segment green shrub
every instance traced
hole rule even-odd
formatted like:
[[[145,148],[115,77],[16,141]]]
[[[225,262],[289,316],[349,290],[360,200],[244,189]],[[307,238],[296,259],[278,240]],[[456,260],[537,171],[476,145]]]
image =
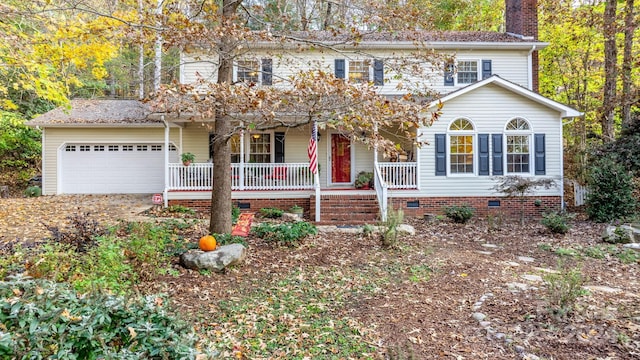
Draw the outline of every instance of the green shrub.
[[[236,243],[244,245],[245,247],[248,245],[245,237],[239,236],[233,236],[228,233],[224,233],[226,234],[213,234],[216,240],[217,246],[227,245]]]
[[[397,229],[399,225],[401,225],[404,220],[404,212],[400,209],[396,210],[392,208],[388,208],[386,220],[382,225],[384,228],[384,232],[382,238],[383,246],[391,248],[398,248],[398,233]]]
[[[553,233],[564,234],[568,232],[571,226],[568,222],[576,216],[568,213],[564,211],[553,211],[551,212],[543,213],[541,221],[541,224],[545,226],[547,229]]]
[[[40,187],[38,186],[31,186],[27,188],[24,193],[26,197],[37,197],[41,196],[42,192]]]
[[[302,221],[297,222],[277,224],[262,223],[256,227],[252,228],[252,232],[257,236],[271,242],[275,242],[281,245],[290,246],[295,246],[304,238],[308,236],[317,234],[317,229],[314,224]]]
[[[236,224],[241,213],[241,212],[239,208],[240,207],[234,206],[232,208],[232,224]]]
[[[171,315],[166,305],[169,300],[159,295],[130,299],[97,293],[91,293],[80,296],[66,285],[42,280],[31,280],[16,278],[6,282],[0,282],[0,323],[3,330],[0,334],[0,358],[37,359],[49,358],[68,359],[173,359],[196,358],[198,343],[192,328],[179,319]]]
[[[195,215],[196,211],[188,207],[181,205],[172,205],[167,208],[167,212],[168,211],[172,213],[178,213],[191,215]]]
[[[625,169],[624,166],[611,157],[603,157],[598,159],[590,169],[588,181],[589,191],[587,198],[587,206],[586,211],[590,219],[599,222],[606,222],[618,219],[623,219],[632,216],[636,211],[637,202],[633,195],[634,187],[632,174]]]
[[[572,312],[575,306],[577,299],[582,296],[588,293],[583,287],[586,280],[583,276],[580,268],[575,268],[569,269],[561,262],[558,263],[559,273],[550,273],[543,276],[546,286],[546,299],[549,310],[552,315],[560,318],[564,317]]]
[[[458,206],[453,204],[452,206],[448,206],[444,207],[444,211],[446,216],[453,221],[457,223],[465,223],[473,217],[474,209],[467,205],[462,205]]]
[[[273,218],[271,219],[283,217],[282,216],[284,212],[284,211],[280,209],[274,208],[261,208],[260,211],[261,216],[265,218]]]

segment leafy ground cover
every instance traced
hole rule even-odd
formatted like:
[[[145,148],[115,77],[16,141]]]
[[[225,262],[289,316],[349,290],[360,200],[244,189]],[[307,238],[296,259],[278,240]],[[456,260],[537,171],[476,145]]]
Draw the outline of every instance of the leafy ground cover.
[[[198,337],[212,341],[222,357],[251,359],[358,358],[426,359],[430,358],[473,359],[513,359],[525,354],[533,354],[546,359],[626,359],[640,356],[639,253],[600,241],[603,226],[575,219],[566,235],[552,234],[536,221],[525,225],[496,218],[487,221],[474,219],[462,225],[442,219],[431,223],[408,218],[417,231],[415,236],[402,236],[395,248],[384,247],[378,236],[363,233],[323,232],[307,238],[292,248],[254,236],[245,239],[249,250],[246,262],[221,274],[188,270],[179,267],[176,256],[169,257],[171,263],[158,265],[167,270],[139,280],[131,287],[144,294],[165,293],[180,316],[192,324]],[[175,232],[186,241],[194,244],[207,226],[196,219],[191,227]],[[56,201],[66,202],[57,198],[22,199],[35,209],[40,204],[42,214],[52,213]],[[98,212],[98,220],[107,222],[126,215],[115,207]],[[15,231],[16,237],[32,241],[38,224],[31,224],[28,232]],[[79,210],[78,203],[68,211],[87,211],[97,203],[90,201]],[[11,205],[22,206],[17,198]],[[165,221],[151,218],[157,225]]]

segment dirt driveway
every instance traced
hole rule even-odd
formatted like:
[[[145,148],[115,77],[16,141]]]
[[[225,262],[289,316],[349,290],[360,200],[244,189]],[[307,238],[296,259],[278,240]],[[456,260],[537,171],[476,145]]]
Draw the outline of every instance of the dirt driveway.
[[[17,240],[32,241],[39,241],[50,234],[44,226],[63,226],[68,223],[68,216],[79,213],[90,213],[92,217],[104,223],[114,223],[121,219],[133,219],[143,211],[153,206],[151,194],[139,195],[75,195],[45,196],[34,198],[0,198],[0,243]]]

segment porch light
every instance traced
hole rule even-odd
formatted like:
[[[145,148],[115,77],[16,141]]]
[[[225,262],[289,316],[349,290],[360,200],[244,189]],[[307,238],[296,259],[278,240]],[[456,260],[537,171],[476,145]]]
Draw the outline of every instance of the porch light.
[[[252,137],[257,140],[258,139],[261,137],[261,134],[253,134]]]

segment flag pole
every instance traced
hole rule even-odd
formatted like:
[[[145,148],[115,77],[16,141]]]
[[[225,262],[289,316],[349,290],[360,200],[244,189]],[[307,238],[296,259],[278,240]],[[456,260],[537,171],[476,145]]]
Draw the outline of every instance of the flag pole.
[[[321,207],[320,182],[319,169],[314,173],[315,193],[315,221],[320,223],[321,217],[320,215]],[[316,139],[316,151],[318,146],[318,134],[317,123],[315,120],[313,124],[314,128],[314,132]]]

